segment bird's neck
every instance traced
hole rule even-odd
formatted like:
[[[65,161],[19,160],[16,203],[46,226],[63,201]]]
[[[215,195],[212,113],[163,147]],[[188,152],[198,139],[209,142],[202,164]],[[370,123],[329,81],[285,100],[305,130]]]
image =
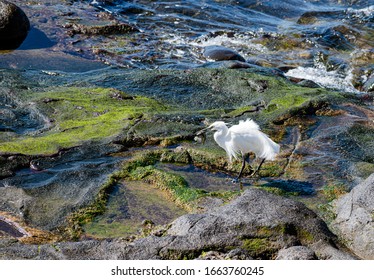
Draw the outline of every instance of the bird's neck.
[[[218,131],[217,130],[214,134],[214,139],[217,143],[217,144],[223,148],[225,148],[225,143],[224,145],[226,138],[226,137],[228,133],[228,129],[226,127],[225,129]]]

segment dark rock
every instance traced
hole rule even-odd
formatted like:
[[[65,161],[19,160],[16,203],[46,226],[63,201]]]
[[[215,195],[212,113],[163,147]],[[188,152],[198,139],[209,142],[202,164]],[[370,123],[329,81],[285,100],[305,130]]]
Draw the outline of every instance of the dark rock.
[[[113,22],[109,22],[106,24],[100,24],[100,25],[96,23],[88,24],[79,24],[77,23],[65,25],[65,28],[69,28],[73,34],[97,35],[123,34],[127,34],[127,33],[139,31],[137,28],[126,23],[123,23],[115,21]]]
[[[17,155],[15,156],[9,156],[11,157],[4,156],[0,156],[0,179],[6,178],[14,175],[14,172],[18,169],[19,169],[23,167],[27,167],[31,158],[28,156]]]
[[[332,225],[333,229],[337,232],[351,250],[360,257],[367,259],[374,259],[374,215],[373,217],[374,209],[374,173],[364,181],[352,189],[349,193],[334,201],[336,217]]]
[[[346,155],[355,159],[360,160],[365,162],[374,163],[374,129],[371,125],[370,120],[367,122],[359,122],[352,125],[345,132],[338,134],[338,140],[340,145],[344,151]]]
[[[278,253],[277,260],[312,260],[317,259],[314,253],[310,248],[303,246],[294,246],[289,248],[281,249]]]
[[[317,42],[324,46],[334,49],[339,50],[353,50],[354,48],[350,41],[347,38],[340,28],[326,28],[328,29],[322,31],[321,34],[316,35],[318,36]]]
[[[4,0],[0,0],[0,49],[4,50],[11,49],[16,49],[23,42],[27,35],[30,28],[30,24],[28,19],[25,13],[19,7],[14,4]]]
[[[204,49],[203,56],[205,57],[216,61],[229,60],[237,60],[243,62],[245,62],[245,60],[240,54],[235,51],[225,47],[219,46],[208,46]]]
[[[204,63],[204,64],[197,67],[197,68],[201,67],[206,68],[212,68],[235,69],[239,69],[254,68],[258,66],[254,66],[245,62],[241,62],[236,60],[223,60],[225,61],[212,62]]]
[[[297,22],[298,24],[302,24],[304,25],[308,24],[312,24],[316,23],[319,19],[327,19],[331,20],[333,18],[340,17],[344,14],[342,12],[338,10],[339,11],[309,11],[302,14],[299,18]]]
[[[322,87],[315,82],[310,80],[303,80],[299,82],[298,81],[297,85],[310,88],[320,88]]]

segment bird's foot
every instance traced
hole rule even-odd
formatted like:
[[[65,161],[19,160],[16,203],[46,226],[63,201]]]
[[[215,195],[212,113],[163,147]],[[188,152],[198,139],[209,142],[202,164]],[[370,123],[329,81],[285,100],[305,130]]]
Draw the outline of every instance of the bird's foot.
[[[235,179],[232,179],[232,183],[236,183],[235,184],[240,182],[241,181],[237,178],[233,178]]]
[[[255,177],[260,178],[260,176],[258,172],[258,170],[252,172],[247,176],[250,178],[257,178]]]

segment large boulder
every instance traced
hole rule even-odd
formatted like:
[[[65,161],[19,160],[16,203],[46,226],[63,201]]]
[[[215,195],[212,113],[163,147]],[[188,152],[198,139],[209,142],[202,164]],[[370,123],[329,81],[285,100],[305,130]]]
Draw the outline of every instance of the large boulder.
[[[336,218],[332,224],[333,228],[342,239],[345,240],[347,246],[356,254],[360,257],[366,259],[374,259],[374,172],[364,181],[352,189],[349,193],[334,201],[335,210],[336,214]]]
[[[11,49],[16,49],[23,42],[27,35],[30,28],[30,23],[25,13],[19,7],[14,4],[4,0],[0,0],[0,49],[4,50]]]

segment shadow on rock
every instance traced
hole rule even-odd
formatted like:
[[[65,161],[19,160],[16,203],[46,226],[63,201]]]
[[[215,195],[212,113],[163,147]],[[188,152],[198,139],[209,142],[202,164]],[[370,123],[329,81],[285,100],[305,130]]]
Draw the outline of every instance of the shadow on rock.
[[[315,194],[315,190],[313,186],[310,182],[306,182],[294,180],[274,180],[262,186],[266,189],[266,187],[277,188],[281,191],[288,193],[293,193],[296,195],[311,195]]]
[[[50,40],[46,35],[45,33],[40,30],[36,28],[32,28],[29,32],[28,36],[27,37],[23,42],[18,49],[21,50],[40,49],[49,48],[55,45],[55,43]]]

